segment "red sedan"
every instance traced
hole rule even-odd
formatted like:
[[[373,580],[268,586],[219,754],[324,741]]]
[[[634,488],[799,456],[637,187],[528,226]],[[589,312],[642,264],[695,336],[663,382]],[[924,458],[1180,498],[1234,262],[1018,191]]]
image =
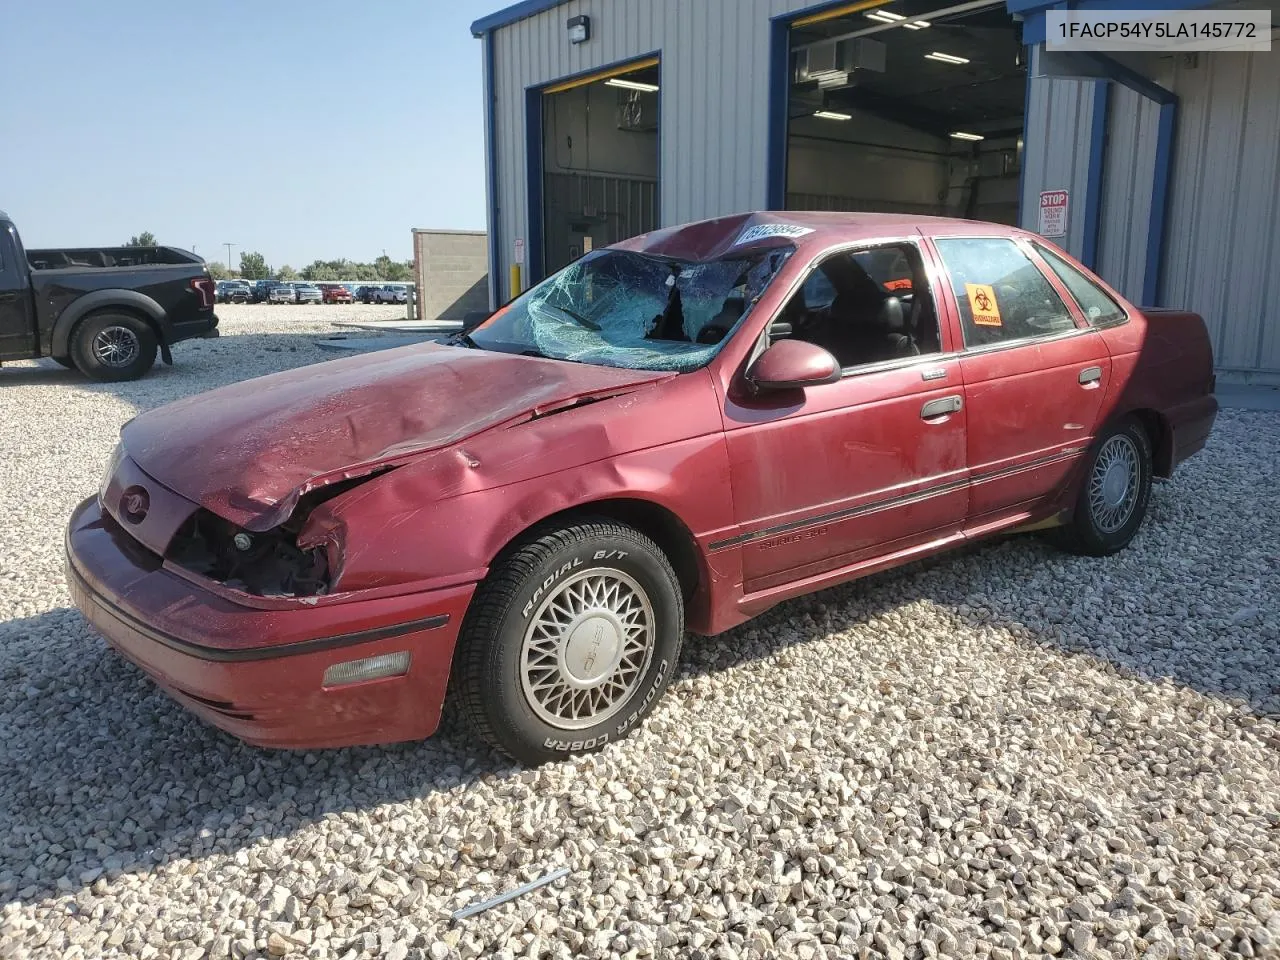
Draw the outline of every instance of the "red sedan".
[[[98,495],[77,507],[67,532],[68,574],[76,604],[111,643],[201,717],[257,745],[301,747],[389,742],[432,735],[448,689],[484,738],[526,763],[593,749],[624,736],[652,709],[675,671],[684,631],[718,634],[784,600],[997,533],[1046,528],[1066,548],[1100,557],[1125,547],[1140,529],[1153,481],[1204,446],[1216,416],[1211,350],[1202,319],[1188,312],[1140,310],[1060,250],[1031,233],[982,223],[882,215],[763,212],[666,229],[589,253],[448,345],[427,344],[333,361],[219,389],[145,413],[128,423]]]
[[[337,284],[321,284],[322,303],[331,303],[350,304],[355,301],[350,291],[344,286]]]

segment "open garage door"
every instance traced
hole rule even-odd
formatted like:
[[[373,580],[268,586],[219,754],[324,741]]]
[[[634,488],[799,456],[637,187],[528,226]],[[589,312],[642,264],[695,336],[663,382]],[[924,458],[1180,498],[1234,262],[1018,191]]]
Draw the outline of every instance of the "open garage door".
[[[531,214],[541,217],[540,247],[530,251],[529,278],[532,282],[557,270],[593,249],[654,229],[659,216],[660,63],[655,56],[558,83],[533,94],[530,113],[540,125],[540,153],[530,146],[542,169],[531,171],[531,180],[537,179],[540,196],[531,195]]]
[[[876,211],[962,217],[1017,224],[1027,76],[1019,30],[1002,3],[971,2],[939,9],[937,0],[894,0],[798,19],[791,25],[787,123],[785,203],[788,209]]]

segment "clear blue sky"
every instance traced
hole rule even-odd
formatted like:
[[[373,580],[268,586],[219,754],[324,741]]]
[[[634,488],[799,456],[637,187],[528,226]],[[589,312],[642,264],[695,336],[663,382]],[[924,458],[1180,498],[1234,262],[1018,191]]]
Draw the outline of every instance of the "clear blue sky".
[[[467,29],[474,19],[507,5],[503,0],[216,0],[200,3],[170,0],[28,2],[0,0],[5,80],[0,100],[0,208],[12,215],[29,247],[120,243],[146,229],[159,239],[226,262],[225,241],[234,242],[233,264],[242,250],[260,250],[271,265],[300,267],[317,258],[411,258],[411,227],[484,229],[482,46]]]

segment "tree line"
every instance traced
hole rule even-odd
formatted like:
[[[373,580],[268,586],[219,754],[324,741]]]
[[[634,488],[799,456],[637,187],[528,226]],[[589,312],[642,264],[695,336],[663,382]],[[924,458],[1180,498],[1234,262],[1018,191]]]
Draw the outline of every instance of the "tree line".
[[[219,260],[206,261],[211,276],[217,280],[237,278],[253,281],[271,279],[283,281],[328,281],[347,280],[358,281],[411,282],[413,278],[413,261],[396,261],[384,254],[371,263],[354,262],[345,258],[333,260],[317,260],[297,271],[287,264],[273,270],[262,253],[254,251],[241,252],[238,270],[231,270]],[[126,246],[157,246],[155,235],[145,231],[131,237]]]

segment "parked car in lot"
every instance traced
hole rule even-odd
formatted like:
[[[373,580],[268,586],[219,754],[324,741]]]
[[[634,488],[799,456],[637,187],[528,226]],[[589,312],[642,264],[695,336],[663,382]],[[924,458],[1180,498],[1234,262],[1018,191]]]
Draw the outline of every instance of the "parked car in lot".
[[[170,247],[116,247],[25,250],[16,227],[6,214],[0,211],[0,361],[47,357],[101,381],[135,380],[152,368],[158,350],[166,364],[172,364],[171,346],[183,340],[217,335],[216,290],[204,261],[193,253]]]
[[[1124,548],[1142,525],[1152,482],[1204,447],[1216,416],[1212,351],[1202,318],[1184,310],[1140,310],[1048,241],[1018,229],[966,221],[871,214],[757,213],[666,229],[591,252],[453,340],[355,356],[231,386],[145,412],[126,424],[100,493],[75,509],[67,536],[71,596],[99,631],[195,713],[254,744],[305,748],[418,739],[435,731],[447,686],[482,737],[526,763],[587,751],[624,736],[651,711],[675,671],[685,630],[716,635],[787,599],[999,533],[1044,529],[1069,550],[1100,557]]]
[[[367,284],[358,287],[354,293],[354,298],[360,302],[366,304],[370,304],[376,302],[375,298],[379,289],[379,285]]]
[[[253,290],[246,281],[238,280],[224,280],[217,282],[216,289],[217,302],[244,303],[252,302],[253,297]]]
[[[265,303],[274,304],[287,303],[291,304],[296,302],[296,292],[290,284],[270,280],[266,288]]]
[[[312,283],[300,282],[291,284],[295,294],[295,302],[300,304],[305,303],[314,303],[318,304],[323,302],[323,295],[320,289]]]
[[[319,285],[324,303],[339,303],[348,304],[352,303],[354,299],[350,291],[345,287],[339,284],[327,284],[323,283]]]
[[[403,286],[395,284],[384,284],[374,289],[372,296],[372,303],[407,303],[407,293]]]

